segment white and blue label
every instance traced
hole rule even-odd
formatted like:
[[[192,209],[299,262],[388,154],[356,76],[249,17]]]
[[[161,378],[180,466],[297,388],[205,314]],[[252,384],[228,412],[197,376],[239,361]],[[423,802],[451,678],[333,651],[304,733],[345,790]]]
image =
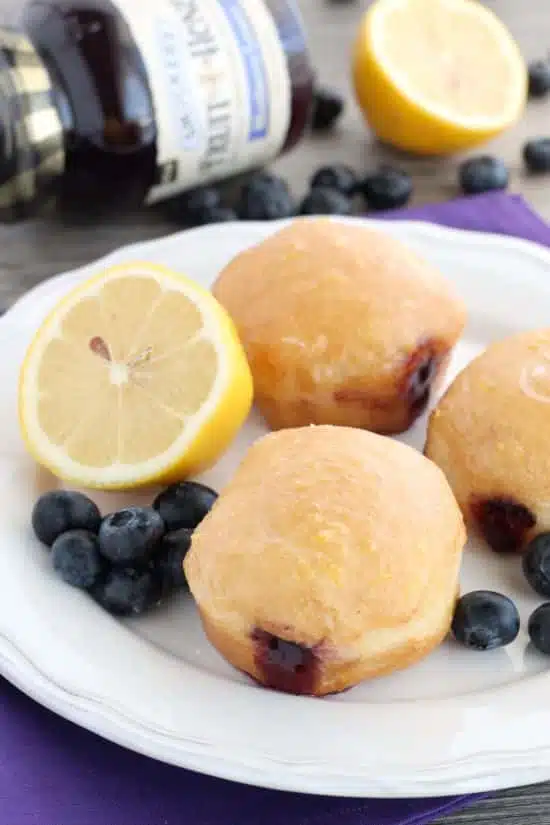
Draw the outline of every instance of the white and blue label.
[[[265,138],[269,130],[270,107],[268,79],[262,51],[259,41],[240,0],[219,0],[220,4],[226,15],[236,39],[241,55],[246,73],[248,90],[249,124],[248,136],[250,141]]]
[[[178,33],[174,28],[170,19],[157,15],[155,22],[157,34],[160,58],[163,62],[164,73],[166,80],[166,91],[170,98],[173,124],[176,131],[182,148],[188,151],[197,149],[200,144],[200,101],[197,96],[190,93],[189,83],[184,79],[190,76],[191,64],[191,58],[186,51],[181,49],[178,39]]]
[[[264,165],[279,154],[288,133],[291,111],[291,92],[287,58],[279,30],[289,32],[278,18],[276,23],[263,0],[112,0],[124,15],[140,49],[148,72],[158,128],[157,146],[159,171],[157,184],[150,193],[149,202],[155,202],[201,184],[222,179]]]

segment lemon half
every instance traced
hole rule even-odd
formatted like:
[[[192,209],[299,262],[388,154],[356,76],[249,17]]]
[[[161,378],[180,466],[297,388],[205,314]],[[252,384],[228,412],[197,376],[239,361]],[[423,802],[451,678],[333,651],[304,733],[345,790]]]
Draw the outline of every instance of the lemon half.
[[[249,414],[253,394],[251,373],[233,322],[212,294],[189,279],[160,266],[138,262],[108,269],[73,289],[52,311],[35,335],[25,357],[20,375],[19,394],[20,426],[26,446],[37,462],[61,478],[84,487],[117,490],[182,479],[211,465],[229,445]]]
[[[519,48],[508,30],[495,14],[475,0],[376,0],[364,16],[355,45],[353,60],[353,78],[358,101],[371,127],[380,139],[396,147],[413,153],[442,155],[469,148],[485,141],[504,130],[519,118],[525,106],[527,94],[527,69]]]

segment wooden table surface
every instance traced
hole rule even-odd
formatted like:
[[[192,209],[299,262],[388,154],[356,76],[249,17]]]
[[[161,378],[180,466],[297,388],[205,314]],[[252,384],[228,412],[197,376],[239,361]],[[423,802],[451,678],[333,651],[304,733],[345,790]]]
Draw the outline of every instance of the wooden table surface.
[[[382,159],[393,161],[410,170],[415,180],[415,203],[445,200],[457,194],[457,160],[412,159],[395,155],[377,145],[366,130],[352,98],[349,80],[349,48],[361,10],[368,5],[368,1],[324,0],[300,0],[310,37],[312,50],[321,80],[345,93],[349,101],[345,115],[337,130],[327,137],[310,139],[294,153],[277,164],[278,170],[292,182],[297,193],[303,190],[312,171],[324,162],[344,161],[359,170],[367,170]],[[174,231],[175,227],[148,213],[106,224],[68,227],[52,221],[33,222],[21,226],[0,228],[0,305],[7,306],[34,284],[50,276],[91,261],[126,243],[160,236]],[[511,190],[522,194],[541,215],[550,220],[550,177],[539,179],[530,178],[522,172],[521,147],[526,138],[550,133],[550,102],[530,104],[523,121],[487,148],[506,160],[512,171]],[[445,820],[448,824],[507,825],[550,825],[550,784],[496,794]],[[509,26],[528,59],[539,57],[550,51],[550,0],[484,0]],[[0,14],[11,18],[21,5],[20,0],[0,0]]]

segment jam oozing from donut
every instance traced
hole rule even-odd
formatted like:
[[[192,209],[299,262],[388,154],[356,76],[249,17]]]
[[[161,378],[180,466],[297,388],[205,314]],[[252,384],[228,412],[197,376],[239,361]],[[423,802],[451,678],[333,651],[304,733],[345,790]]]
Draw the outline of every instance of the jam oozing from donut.
[[[411,417],[413,421],[424,412],[429,402],[433,384],[437,376],[442,362],[446,354],[440,343],[432,339],[429,339],[420,343],[406,361],[400,388],[408,403]]]
[[[314,648],[304,646],[280,638],[261,629],[255,628],[251,635],[254,647],[254,657],[256,666],[261,676],[261,683],[267,687],[287,693],[309,695],[314,693],[318,675],[319,665],[319,659]]]
[[[412,420],[422,414],[429,402],[432,386],[448,353],[448,348],[440,342],[434,339],[426,339],[420,343],[414,351],[407,358],[403,368],[399,375],[397,389],[399,397],[405,399],[408,405]],[[363,406],[382,409],[391,406],[391,401],[378,399],[370,395],[366,391],[354,388],[342,387],[334,392],[334,401],[341,403],[355,403]]]
[[[495,552],[503,554],[520,552],[524,544],[528,534],[536,525],[536,518],[529,509],[511,497],[498,497],[490,499],[474,500],[471,504],[471,511],[480,532],[487,543]]]

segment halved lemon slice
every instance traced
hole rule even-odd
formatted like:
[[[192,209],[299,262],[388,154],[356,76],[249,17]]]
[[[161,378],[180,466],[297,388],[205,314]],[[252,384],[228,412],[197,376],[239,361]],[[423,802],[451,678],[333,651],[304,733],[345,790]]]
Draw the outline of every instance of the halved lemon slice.
[[[527,74],[525,62],[510,32],[494,13],[475,0],[376,0],[364,16],[356,42],[353,60],[354,83],[359,103],[374,132],[384,141],[401,149],[420,154],[446,154],[476,145],[494,136],[518,119],[525,106],[527,90]]]
[[[108,269],[75,288],[52,311],[37,332],[27,352],[20,375],[19,404],[21,430],[28,449],[35,459],[58,477],[84,487],[106,489],[129,489],[152,483],[179,480],[211,465],[225,450],[247,417],[252,403],[252,377],[232,319],[210,293],[186,277],[159,266],[139,262]]]

